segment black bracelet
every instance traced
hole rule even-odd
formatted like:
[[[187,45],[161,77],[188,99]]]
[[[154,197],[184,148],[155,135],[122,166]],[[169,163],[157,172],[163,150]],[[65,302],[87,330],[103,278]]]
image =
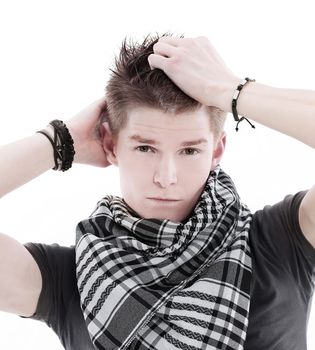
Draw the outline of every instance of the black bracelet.
[[[74,142],[68,129],[63,121],[57,119],[52,121],[49,124],[53,126],[57,135],[60,140],[61,144],[59,149],[59,153],[60,151],[62,158],[61,156],[62,161],[61,166],[58,170],[65,171],[71,168],[73,161],[75,153],[74,146]]]
[[[37,131],[37,133],[40,133],[46,136],[52,145],[54,153],[55,166],[53,170],[65,171],[71,168],[73,161],[75,153],[74,147],[74,143],[70,133],[64,122],[60,120],[54,120],[49,123],[54,129],[54,140],[52,140],[51,136],[44,130]]]
[[[237,101],[240,94],[240,92],[243,88],[248,82],[255,82],[255,79],[251,79],[247,77],[238,85],[238,86],[234,94],[232,101],[232,111],[235,122],[237,120],[236,131],[238,131],[238,126],[241,121],[245,120],[253,127],[251,128],[255,128],[255,127],[247,118],[243,117],[241,119],[238,117],[237,106]]]
[[[59,165],[58,160],[58,155],[55,145],[54,141],[52,139],[45,130],[39,130],[41,131],[37,131],[36,133],[40,133],[46,136],[52,145],[53,149],[55,165],[55,167],[51,169],[55,170],[58,170]]]

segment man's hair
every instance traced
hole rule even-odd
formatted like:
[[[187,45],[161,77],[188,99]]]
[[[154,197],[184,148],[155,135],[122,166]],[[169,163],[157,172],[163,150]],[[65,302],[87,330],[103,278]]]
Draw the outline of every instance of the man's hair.
[[[127,44],[127,37],[123,40],[119,55],[115,57],[114,69],[109,69],[112,73],[106,87],[106,97],[108,113],[106,118],[113,134],[117,135],[119,131],[125,127],[127,122],[127,111],[135,107],[146,107],[158,109],[166,113],[173,113],[176,115],[185,112],[192,112],[202,107],[202,104],[186,94],[176,85],[171,80],[162,70],[158,69],[151,70],[148,60],[148,56],[153,52],[153,46],[158,40],[162,36],[150,34],[144,38],[143,43],[134,43],[131,39]],[[206,106],[209,113],[210,125],[211,130],[214,134],[215,143],[222,133],[227,113],[213,106]],[[173,36],[169,32],[162,35],[163,36]]]

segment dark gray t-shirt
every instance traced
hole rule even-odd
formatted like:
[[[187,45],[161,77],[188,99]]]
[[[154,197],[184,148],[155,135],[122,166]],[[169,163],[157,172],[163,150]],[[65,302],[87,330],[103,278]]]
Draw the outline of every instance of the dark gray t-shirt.
[[[298,211],[300,203],[307,191],[302,191],[294,195],[287,195],[283,201],[271,206],[266,206],[254,214],[250,234],[250,241],[252,257],[253,271],[251,290],[251,300],[249,318],[249,326],[244,350],[306,350],[306,332],[308,319],[314,287],[315,263],[315,250],[305,238],[299,226],[298,219]],[[88,333],[80,306],[79,296],[76,285],[75,264],[75,254],[74,247],[63,247],[56,244],[50,245],[31,243],[24,244],[38,264],[42,274],[43,286],[36,312],[31,318],[45,321],[57,334],[66,350],[87,350],[94,349]]]

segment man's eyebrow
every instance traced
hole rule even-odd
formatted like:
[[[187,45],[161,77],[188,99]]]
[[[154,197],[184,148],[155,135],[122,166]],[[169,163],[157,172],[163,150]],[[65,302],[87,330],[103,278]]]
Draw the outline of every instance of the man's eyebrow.
[[[161,144],[157,141],[153,139],[151,139],[145,138],[138,134],[135,134],[128,137],[129,140],[141,143],[153,145],[158,145]],[[206,144],[209,142],[204,138],[200,138],[200,139],[188,141],[185,141],[181,143],[181,146],[187,147],[188,146],[192,146],[202,144],[202,143]]]

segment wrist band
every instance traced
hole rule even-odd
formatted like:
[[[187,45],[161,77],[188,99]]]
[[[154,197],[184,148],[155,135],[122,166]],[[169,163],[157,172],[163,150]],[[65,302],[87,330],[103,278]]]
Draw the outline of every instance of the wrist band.
[[[46,136],[52,145],[54,151],[54,155],[55,167],[54,166],[53,170],[59,170],[59,166],[61,163],[60,159],[62,158],[60,154],[61,153],[58,153],[57,149],[56,149],[54,141],[52,139],[45,130],[39,130],[41,131],[37,131],[37,133],[40,133]]]
[[[62,161],[61,168],[57,170],[65,171],[71,168],[75,153],[73,144],[74,144],[73,140],[69,131],[64,122],[60,120],[54,120],[49,123],[49,124],[53,126],[58,137],[60,139],[61,145],[59,149],[60,152],[62,157]]]
[[[41,130],[36,133],[40,133],[46,136],[52,145],[54,152],[54,156],[55,166],[52,170],[65,171],[72,167],[75,152],[73,144],[74,143],[70,133],[64,122],[60,120],[52,120],[48,126],[52,126],[54,130],[54,141],[46,130]]]
[[[251,79],[247,77],[238,85],[238,86],[234,94],[232,101],[232,111],[235,122],[237,120],[236,131],[240,130],[238,128],[239,123],[244,120],[245,120],[253,127],[251,128],[255,128],[255,127],[247,118],[243,117],[241,117],[241,120],[238,116],[237,107],[237,101],[240,94],[240,92],[243,88],[248,82],[255,82],[255,79]]]

